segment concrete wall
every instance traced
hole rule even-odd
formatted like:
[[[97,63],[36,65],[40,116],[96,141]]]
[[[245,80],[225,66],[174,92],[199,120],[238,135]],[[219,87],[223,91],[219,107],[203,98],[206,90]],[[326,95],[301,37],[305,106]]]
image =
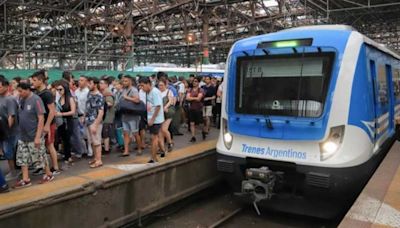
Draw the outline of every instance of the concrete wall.
[[[197,155],[146,170],[132,173],[108,180],[93,182],[77,190],[72,191],[60,197],[38,202],[11,210],[0,216],[0,227],[38,227],[42,228],[51,227],[97,227],[101,226],[110,227],[117,227],[179,200],[214,184],[220,179],[216,169],[216,156],[215,151],[208,151]]]

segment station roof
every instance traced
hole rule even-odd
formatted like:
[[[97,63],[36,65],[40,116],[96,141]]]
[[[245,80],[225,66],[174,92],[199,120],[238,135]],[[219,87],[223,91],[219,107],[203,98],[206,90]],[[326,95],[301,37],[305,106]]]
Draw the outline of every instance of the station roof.
[[[113,0],[0,0],[0,65],[4,68],[50,68],[54,67],[64,69],[126,69],[134,65],[156,62],[168,62],[180,65],[194,64],[202,61],[203,54],[207,47],[211,63],[224,62],[233,42],[246,37],[278,31],[283,29],[307,25],[324,24],[344,24],[352,26],[373,39],[400,50],[400,2],[393,0],[239,0],[137,0],[130,1]]]

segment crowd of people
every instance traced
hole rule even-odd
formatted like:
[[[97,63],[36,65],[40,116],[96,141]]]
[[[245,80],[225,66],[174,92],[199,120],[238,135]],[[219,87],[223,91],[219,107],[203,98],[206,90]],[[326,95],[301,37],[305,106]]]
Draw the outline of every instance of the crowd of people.
[[[201,133],[203,140],[207,138],[212,124],[219,126],[223,88],[220,80],[210,76],[200,77],[191,74],[189,78],[175,76],[169,77],[166,73],[160,72],[150,77],[133,77],[121,74],[116,78],[109,76],[98,78],[81,75],[77,81],[69,71],[63,72],[62,79],[49,83],[47,71],[41,70],[26,79],[17,77],[9,81],[0,74],[0,155],[8,161],[9,173],[4,176],[0,169],[0,193],[9,191],[8,181],[17,180],[13,188],[22,188],[32,185],[30,175],[42,176],[40,183],[47,183],[78,160],[84,157],[88,158],[90,168],[97,168],[103,165],[102,156],[116,150],[122,158],[132,155],[131,142],[135,142],[135,148],[138,156],[149,146],[151,151],[149,163],[156,163],[174,149],[174,136],[182,136],[185,128],[190,132],[190,142],[196,142],[196,125],[202,124]],[[150,133],[150,145],[146,144],[146,130]],[[59,164],[60,154],[64,165]]]

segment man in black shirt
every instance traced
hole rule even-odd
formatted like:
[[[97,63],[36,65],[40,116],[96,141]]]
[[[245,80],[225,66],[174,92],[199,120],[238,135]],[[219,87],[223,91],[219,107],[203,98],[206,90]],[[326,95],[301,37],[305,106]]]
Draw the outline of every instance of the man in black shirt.
[[[44,119],[45,122],[43,131],[46,135],[45,140],[45,144],[51,158],[53,166],[50,171],[55,175],[60,173],[59,165],[58,167],[57,153],[54,146],[56,127],[54,120],[55,114],[55,107],[54,98],[52,94],[46,87],[45,80],[46,82],[46,76],[44,71],[38,71],[31,76],[32,80],[32,84],[35,89],[37,94],[41,99],[44,105],[45,110]],[[41,170],[37,170],[34,174],[40,174]]]
[[[205,82],[207,84],[202,87],[205,93],[203,101],[203,110],[204,126],[202,134],[203,138],[204,140],[208,134],[210,128],[210,124],[212,115],[213,102],[215,101],[216,95],[216,89],[211,83],[211,76],[205,76]]]

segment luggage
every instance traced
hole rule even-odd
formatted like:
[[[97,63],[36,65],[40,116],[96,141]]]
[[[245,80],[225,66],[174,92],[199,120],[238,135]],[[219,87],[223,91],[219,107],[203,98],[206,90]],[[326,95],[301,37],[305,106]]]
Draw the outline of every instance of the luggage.
[[[119,146],[124,146],[123,130],[123,128],[116,128],[116,139]]]

